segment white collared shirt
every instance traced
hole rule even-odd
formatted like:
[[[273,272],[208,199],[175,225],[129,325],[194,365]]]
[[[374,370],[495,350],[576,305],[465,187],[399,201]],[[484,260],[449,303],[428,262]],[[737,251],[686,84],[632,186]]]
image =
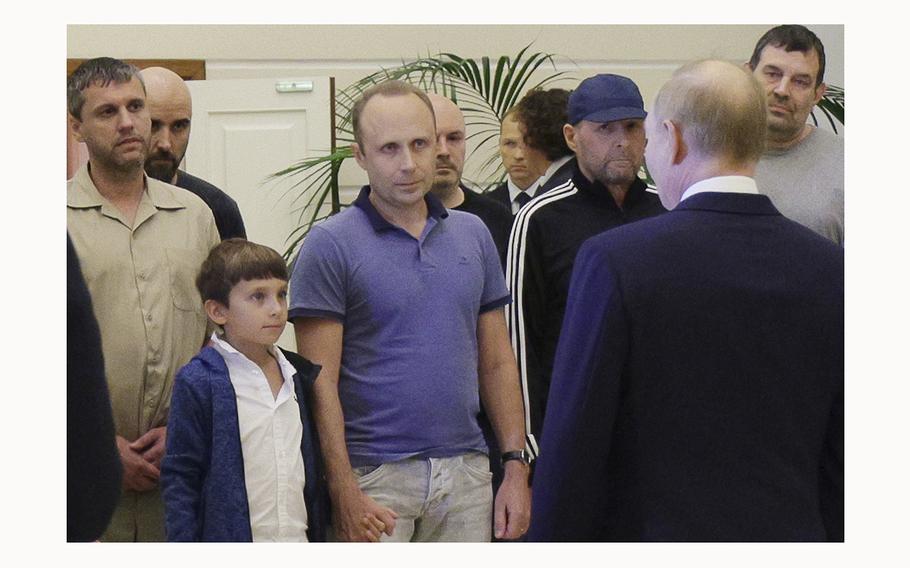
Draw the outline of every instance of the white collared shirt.
[[[754,179],[746,176],[718,176],[699,181],[689,187],[683,194],[680,201],[698,193],[709,192],[755,194],[759,193]]]
[[[212,345],[224,358],[236,396],[241,444],[253,542],[306,542],[307,514],[304,498],[305,473],[301,450],[303,431],[297,399],[293,387],[294,368],[279,350],[271,345],[270,352],[277,360],[284,380],[277,397],[273,397],[267,378],[261,368],[217,335],[212,334]]]
[[[569,154],[551,163],[543,175],[538,180],[536,184],[535,191],[540,187],[546,184],[556,171],[565,164],[575,157],[575,154]]]
[[[532,183],[526,190],[520,189],[513,181],[510,176],[507,176],[507,185],[512,213],[513,215],[517,214],[521,207],[519,203],[515,201],[516,197],[520,194],[523,193],[527,194],[529,198],[533,198],[540,186],[537,182]]]

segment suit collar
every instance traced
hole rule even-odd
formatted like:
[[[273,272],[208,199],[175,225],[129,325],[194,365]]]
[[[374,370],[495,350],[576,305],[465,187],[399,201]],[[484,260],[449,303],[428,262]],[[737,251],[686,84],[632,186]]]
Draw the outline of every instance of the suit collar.
[[[678,204],[674,211],[681,211],[694,210],[755,215],[781,215],[766,195],[714,192],[705,192],[693,195]]]

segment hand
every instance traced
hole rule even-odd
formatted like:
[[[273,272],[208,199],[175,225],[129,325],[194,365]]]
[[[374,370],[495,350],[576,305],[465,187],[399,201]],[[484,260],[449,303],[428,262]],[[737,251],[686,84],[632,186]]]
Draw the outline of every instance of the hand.
[[[123,469],[123,489],[141,492],[150,491],[156,487],[160,473],[159,468],[144,459],[142,455],[133,450],[130,443],[124,438],[116,435],[116,441]]]
[[[362,492],[356,483],[332,499],[334,506],[333,517],[337,540],[348,542],[378,542],[382,533],[392,536],[395,526],[395,520],[398,515],[392,509],[377,504],[373,499]]]
[[[130,449],[141,454],[146,461],[160,469],[161,461],[165,453],[166,443],[166,427],[158,427],[150,430],[135,441],[130,444]]]
[[[522,536],[529,529],[531,509],[531,494],[528,484],[529,466],[515,460],[511,460],[505,463],[505,474],[504,479],[497,493],[494,505],[494,534],[497,539],[513,540]]]

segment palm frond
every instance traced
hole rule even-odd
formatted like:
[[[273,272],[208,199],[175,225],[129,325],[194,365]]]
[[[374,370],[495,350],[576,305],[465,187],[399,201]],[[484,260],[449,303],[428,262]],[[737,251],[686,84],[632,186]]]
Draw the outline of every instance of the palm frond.
[[[323,212],[327,202],[331,202],[331,215],[349,205],[340,201],[338,177],[341,166],[353,154],[347,145],[353,141],[352,111],[355,103],[366,90],[379,83],[393,79],[406,81],[429,92],[436,92],[448,97],[458,104],[465,116],[466,125],[473,131],[469,138],[478,142],[470,155],[480,154],[483,158],[480,172],[493,171],[485,179],[496,177],[501,181],[506,176],[499,163],[497,140],[502,116],[512,107],[527,88],[532,76],[547,62],[553,66],[552,71],[531,87],[541,87],[563,76],[563,72],[556,72],[553,54],[528,52],[532,44],[528,43],[513,57],[501,56],[494,60],[486,56],[476,59],[464,58],[453,53],[419,56],[411,60],[402,59],[399,65],[379,69],[335,93],[335,138],[342,147],[325,155],[305,159],[269,176],[266,181],[293,180],[284,193],[299,214],[298,225],[287,238],[288,246],[283,256],[289,261],[313,225],[328,217]]]

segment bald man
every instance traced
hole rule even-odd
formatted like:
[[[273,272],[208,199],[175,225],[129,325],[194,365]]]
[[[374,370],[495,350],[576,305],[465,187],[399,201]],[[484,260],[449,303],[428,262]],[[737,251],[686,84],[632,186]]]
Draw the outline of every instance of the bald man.
[[[151,177],[187,190],[199,196],[212,211],[221,240],[234,237],[246,238],[245,228],[237,203],[224,192],[212,184],[178,169],[186,153],[191,128],[192,104],[190,92],[182,78],[171,70],[160,67],[149,67],[141,71],[147,94],[147,104],[152,120],[150,149],[145,162],[145,171]]]
[[[764,147],[766,103],[763,90],[748,72],[727,62],[705,61],[683,66],[660,91],[646,120],[646,160],[668,213],[616,228],[586,241],[577,256],[555,363],[533,492],[534,513],[529,541],[843,541],[843,367],[844,363],[843,250],[815,232],[782,216],[766,195],[760,195],[753,177]]]
[[[504,268],[509,236],[512,222],[511,211],[502,204],[469,189],[462,184],[462,177],[466,154],[466,127],[464,117],[458,106],[448,98],[434,93],[428,93],[436,118],[437,147],[435,176],[431,191],[443,204],[446,208],[471,213],[481,218],[491,234]]]

